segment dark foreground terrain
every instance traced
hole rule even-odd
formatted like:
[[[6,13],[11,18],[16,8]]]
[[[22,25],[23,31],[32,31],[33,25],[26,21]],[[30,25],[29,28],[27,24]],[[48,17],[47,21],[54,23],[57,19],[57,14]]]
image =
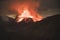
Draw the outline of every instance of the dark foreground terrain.
[[[44,19],[38,22],[35,22],[35,23],[30,19],[27,20],[31,20],[26,22],[23,20],[23,21],[19,23],[15,22],[15,20],[11,18],[7,17],[9,18],[9,21],[3,21],[1,16],[0,18],[0,40],[60,40],[60,14],[52,16],[51,16]]]

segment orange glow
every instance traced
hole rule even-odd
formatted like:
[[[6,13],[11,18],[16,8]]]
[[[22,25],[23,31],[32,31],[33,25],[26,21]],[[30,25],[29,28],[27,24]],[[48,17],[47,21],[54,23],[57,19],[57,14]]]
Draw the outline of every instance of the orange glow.
[[[18,15],[16,20],[18,21],[16,22],[19,22],[23,20],[24,19],[31,18],[34,22],[42,20],[42,16],[37,13],[36,8],[38,8],[40,4],[39,5],[39,1],[35,0],[29,0],[19,1],[17,0],[17,2],[14,2],[9,6],[11,10],[15,10],[19,13],[17,13]]]
[[[27,18],[31,18],[34,22],[39,21],[42,19],[42,16],[38,16],[40,15],[33,13],[32,15],[32,12],[27,9],[23,9],[23,12],[19,15],[18,16],[17,22],[21,22],[24,18],[26,21]]]

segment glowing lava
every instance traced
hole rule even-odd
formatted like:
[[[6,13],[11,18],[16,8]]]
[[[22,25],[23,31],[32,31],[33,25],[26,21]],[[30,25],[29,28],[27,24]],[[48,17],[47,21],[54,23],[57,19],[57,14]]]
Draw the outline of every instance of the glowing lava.
[[[31,11],[27,10],[29,9],[24,9],[22,13],[19,15],[18,14],[17,21],[17,22],[21,22],[22,20],[26,20],[25,21],[29,18],[31,18],[34,22],[39,21],[42,19],[42,16],[40,16],[34,13],[32,15]]]
[[[17,22],[21,22],[22,20],[27,21],[27,19],[31,18],[33,21],[34,22],[42,20],[42,16],[37,13],[36,9],[39,7],[40,7],[40,2],[37,0],[22,0],[18,1],[18,0],[14,2],[12,2],[9,6],[10,10],[14,10],[18,12],[17,15],[16,20]]]

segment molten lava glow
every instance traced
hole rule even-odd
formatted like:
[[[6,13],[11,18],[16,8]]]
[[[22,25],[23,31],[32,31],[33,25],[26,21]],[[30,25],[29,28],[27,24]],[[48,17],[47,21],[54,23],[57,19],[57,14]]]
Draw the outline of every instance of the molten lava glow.
[[[34,22],[39,21],[42,19],[42,16],[39,15],[36,10],[39,6],[40,8],[39,4],[40,6],[40,2],[37,0],[19,0],[21,1],[18,0],[13,2],[9,5],[10,10],[14,10],[18,12],[17,15],[17,19],[16,17],[17,22],[21,22],[23,19],[26,20],[28,19],[26,18],[31,18]]]
[[[24,9],[22,13],[19,15],[18,16],[17,22],[21,22],[23,19],[27,20],[27,18],[31,18],[34,22],[39,21],[43,18],[42,17],[38,15],[33,13],[32,15],[31,13],[28,9]]]

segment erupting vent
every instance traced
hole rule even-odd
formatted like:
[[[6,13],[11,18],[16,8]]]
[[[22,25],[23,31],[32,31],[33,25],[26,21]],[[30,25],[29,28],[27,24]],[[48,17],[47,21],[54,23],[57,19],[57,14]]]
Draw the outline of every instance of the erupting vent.
[[[33,13],[32,15],[31,13],[28,9],[24,9],[22,13],[19,15],[18,14],[17,21],[17,22],[21,22],[23,20],[27,21],[28,18],[30,18],[34,21],[33,22],[39,21],[43,18],[42,17],[38,15]]]
[[[32,1],[34,0],[25,0],[23,1],[18,1],[11,4],[10,4],[9,8],[10,6],[10,10],[16,10],[18,12],[17,15],[16,21],[19,22],[21,22],[23,20],[27,21],[28,17],[29,18],[33,20],[33,22],[40,21],[42,18],[43,17],[39,15],[36,10],[40,5],[40,4],[38,0]]]

